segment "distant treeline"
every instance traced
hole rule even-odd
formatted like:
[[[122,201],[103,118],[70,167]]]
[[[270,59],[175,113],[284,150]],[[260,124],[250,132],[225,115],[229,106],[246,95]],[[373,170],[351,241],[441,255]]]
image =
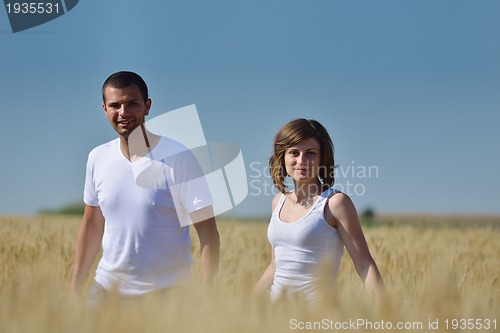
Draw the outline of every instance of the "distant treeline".
[[[45,214],[66,215],[83,215],[84,211],[84,204],[82,203],[73,203],[64,206],[60,208],[51,210],[47,209],[40,211],[40,214]]]
[[[45,209],[38,212],[41,214],[64,215],[83,215],[84,211],[84,203],[77,202],[69,204],[57,209]],[[364,226],[371,226],[375,218],[375,212],[373,208],[365,208],[360,214],[360,219]],[[255,221],[255,218],[250,218],[232,217],[229,215],[224,215],[220,217],[225,220],[236,220],[243,221],[248,220]],[[257,219],[267,223],[269,219],[265,218]]]

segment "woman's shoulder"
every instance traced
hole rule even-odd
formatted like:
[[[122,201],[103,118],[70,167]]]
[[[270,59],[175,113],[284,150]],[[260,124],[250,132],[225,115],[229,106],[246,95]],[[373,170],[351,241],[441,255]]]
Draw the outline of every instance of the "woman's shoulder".
[[[272,203],[272,211],[274,211],[277,206],[278,205],[281,198],[284,194],[280,192],[281,193],[279,193],[273,198]]]
[[[332,205],[336,206],[338,205],[342,205],[351,200],[349,196],[342,192],[334,189],[331,189],[328,194],[328,202],[330,206]]]
[[[355,207],[350,197],[344,193],[339,191],[334,191],[331,195],[328,200],[327,209],[327,217],[333,217],[334,221],[338,221],[347,215],[349,215],[356,213],[357,215]]]

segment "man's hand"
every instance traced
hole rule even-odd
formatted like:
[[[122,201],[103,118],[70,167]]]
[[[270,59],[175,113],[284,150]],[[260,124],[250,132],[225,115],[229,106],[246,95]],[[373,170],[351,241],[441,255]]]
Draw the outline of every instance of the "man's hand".
[[[213,216],[213,208],[210,206],[201,209],[191,214],[194,222],[198,219],[199,222],[193,223],[198,235],[200,242],[200,252],[201,260],[200,258],[202,284],[205,291],[207,292],[212,289],[214,278],[218,270],[220,250],[220,240],[215,219]],[[211,216],[202,220],[199,219],[200,216],[206,217]]]

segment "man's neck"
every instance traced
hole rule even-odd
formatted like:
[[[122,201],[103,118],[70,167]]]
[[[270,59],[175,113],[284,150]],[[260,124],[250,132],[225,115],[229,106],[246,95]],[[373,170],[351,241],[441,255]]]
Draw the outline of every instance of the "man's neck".
[[[139,127],[128,136],[119,136],[120,140],[120,148],[123,154],[129,161],[134,162],[140,159],[148,154],[158,143],[161,137],[150,132],[145,129]]]

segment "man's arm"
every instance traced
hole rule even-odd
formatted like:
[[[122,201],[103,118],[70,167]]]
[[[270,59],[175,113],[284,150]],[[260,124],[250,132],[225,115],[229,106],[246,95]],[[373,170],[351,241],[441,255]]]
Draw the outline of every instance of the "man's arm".
[[[96,256],[100,248],[104,231],[105,220],[102,214],[100,207],[85,205],[84,215],[82,221],[78,234],[76,243],[74,265],[70,285],[70,291],[75,292],[79,292],[83,285]]]
[[[200,242],[200,257],[201,255],[200,263],[202,283],[205,290],[209,290],[213,284],[214,277],[218,270],[219,263],[220,241],[215,218],[213,216],[213,210],[211,206],[201,209],[191,214],[192,221],[200,221],[193,224],[197,232]],[[204,218],[200,218],[201,215]]]

